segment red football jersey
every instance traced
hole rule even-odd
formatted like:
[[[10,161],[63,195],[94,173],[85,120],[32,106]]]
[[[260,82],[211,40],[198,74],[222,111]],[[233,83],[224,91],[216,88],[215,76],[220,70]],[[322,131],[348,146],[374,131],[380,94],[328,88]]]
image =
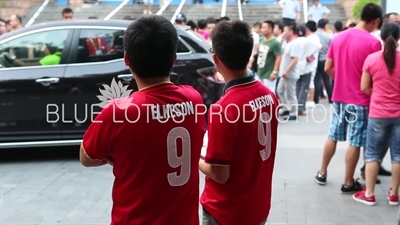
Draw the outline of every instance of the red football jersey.
[[[231,81],[227,85],[225,95],[214,105],[210,108],[208,126],[208,144],[205,159],[206,164],[230,165],[230,176],[226,184],[219,184],[210,178],[206,178],[205,187],[200,200],[203,207],[220,225],[259,225],[268,217],[271,203],[272,180],[277,142],[277,134],[278,120],[276,116],[278,101],[275,94],[251,76]]]
[[[102,160],[112,155],[114,162],[113,171],[115,178],[112,193],[113,204],[111,225],[159,225],[163,224],[186,225],[199,225],[199,219],[198,211],[199,205],[199,177],[198,164],[205,131],[204,125],[205,121],[204,112],[196,113],[196,106],[202,106],[203,102],[201,95],[190,86],[179,86],[169,83],[155,86],[136,92],[132,94],[129,107],[124,103],[116,102],[103,109],[90,126],[84,135],[83,146],[88,156],[94,159]]]

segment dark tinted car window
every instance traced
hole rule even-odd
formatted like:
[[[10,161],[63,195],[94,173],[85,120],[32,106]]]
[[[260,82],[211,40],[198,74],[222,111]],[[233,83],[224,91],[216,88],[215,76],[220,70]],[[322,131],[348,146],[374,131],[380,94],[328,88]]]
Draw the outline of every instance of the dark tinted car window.
[[[189,53],[190,51],[190,50],[186,45],[180,38],[179,40],[177,49],[177,53]]]
[[[118,59],[123,58],[123,40],[124,30],[102,29],[82,29],[80,35],[79,43],[77,53],[77,63],[103,62]]]
[[[209,53],[209,51],[203,47],[198,44],[198,43],[191,39],[192,38],[182,36],[181,38],[185,41],[197,52],[195,53]],[[207,45],[209,44],[205,45],[205,46],[209,46]],[[206,41],[202,42],[205,43],[205,42]]]

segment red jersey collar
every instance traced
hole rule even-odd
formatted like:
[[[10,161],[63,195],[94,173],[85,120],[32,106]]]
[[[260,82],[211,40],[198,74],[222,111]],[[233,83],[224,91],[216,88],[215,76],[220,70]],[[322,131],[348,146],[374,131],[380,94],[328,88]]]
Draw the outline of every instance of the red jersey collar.
[[[255,82],[256,80],[254,76],[255,75],[248,75],[248,76],[236,79],[233,80],[227,83],[224,88],[224,93],[225,93],[230,89],[234,87],[249,84]]]
[[[144,87],[141,89],[139,89],[139,93],[140,92],[150,89],[163,85],[168,84],[172,84],[172,82],[168,81],[165,81],[161,82],[151,85]]]

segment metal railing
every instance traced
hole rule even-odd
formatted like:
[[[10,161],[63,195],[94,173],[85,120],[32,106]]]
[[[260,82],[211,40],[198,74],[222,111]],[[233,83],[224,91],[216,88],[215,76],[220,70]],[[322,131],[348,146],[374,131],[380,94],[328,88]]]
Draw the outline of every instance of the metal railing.
[[[125,6],[130,0],[123,0],[120,4],[104,18],[104,20],[108,20],[112,18],[115,14]]]
[[[169,6],[172,1],[172,0],[168,1],[166,1],[164,5],[160,8],[156,14],[157,15],[162,15],[162,14]]]
[[[243,21],[243,17],[242,6],[242,2],[239,0],[237,0],[238,11],[239,17],[240,20]]]
[[[30,19],[25,25],[25,27],[27,27],[33,24],[37,18],[38,18],[42,11],[43,11],[50,1],[51,0],[45,0],[42,4]]]
[[[304,22],[307,23],[308,21],[308,0],[302,0],[303,4],[303,10]]]
[[[226,15],[227,4],[228,0],[223,0],[222,3],[221,13],[221,17],[227,16]]]
[[[174,23],[176,18],[181,11],[186,1],[187,0],[181,0],[180,4],[179,5],[171,19],[171,23]]]

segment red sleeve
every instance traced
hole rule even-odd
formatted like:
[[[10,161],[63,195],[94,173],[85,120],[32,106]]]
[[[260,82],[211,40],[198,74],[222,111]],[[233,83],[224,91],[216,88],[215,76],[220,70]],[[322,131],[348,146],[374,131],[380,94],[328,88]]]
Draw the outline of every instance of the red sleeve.
[[[93,56],[91,55],[95,55],[95,50],[92,44],[91,43],[89,38],[87,38],[86,41],[86,46],[88,50],[89,54],[89,55]]]
[[[111,156],[111,144],[113,136],[114,125],[113,120],[114,116],[113,115],[115,105],[110,105],[105,108],[98,114],[89,127],[86,131],[83,138],[83,146],[87,155],[93,159],[102,160],[107,157]]]
[[[205,159],[205,162],[211,164],[225,165],[229,165],[232,158],[234,146],[234,142],[236,131],[236,126],[235,119],[230,117],[229,112],[225,112],[225,110],[221,106],[217,104],[218,105],[212,105],[208,113],[209,114],[208,129],[208,142],[207,151]]]

